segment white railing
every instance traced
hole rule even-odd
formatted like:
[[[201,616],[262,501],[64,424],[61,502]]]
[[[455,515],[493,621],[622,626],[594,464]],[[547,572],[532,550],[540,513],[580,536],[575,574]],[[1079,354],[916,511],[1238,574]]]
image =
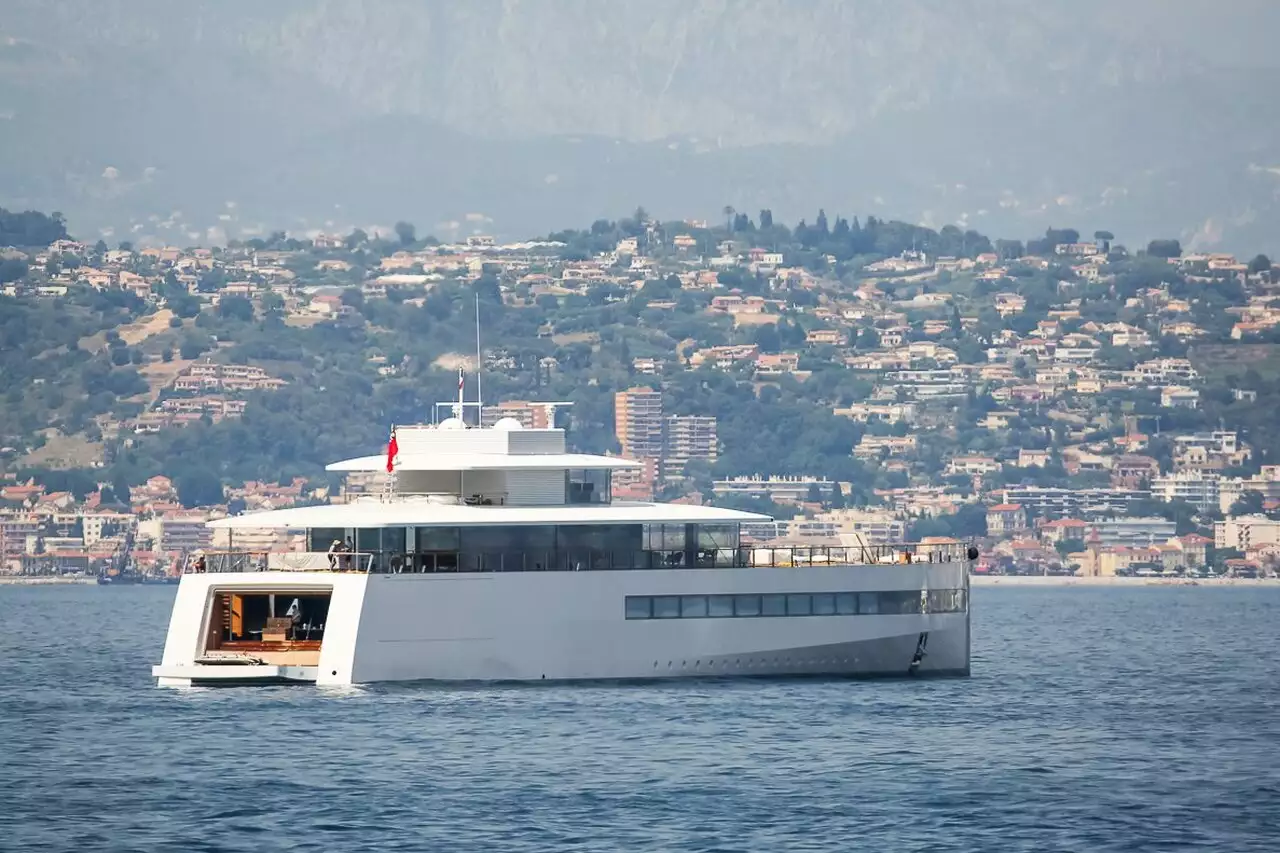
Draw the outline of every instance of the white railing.
[[[363,501],[394,502],[406,499],[420,499],[426,502],[442,505],[464,505],[473,506],[504,505],[507,500],[507,492],[490,492],[461,494],[452,492],[424,492],[395,490],[372,495],[361,495],[357,500]]]
[[[187,560],[183,570],[187,574],[216,573],[246,573],[268,571],[330,571],[367,573],[375,570],[376,554],[369,552],[258,552],[236,551],[207,551]]]

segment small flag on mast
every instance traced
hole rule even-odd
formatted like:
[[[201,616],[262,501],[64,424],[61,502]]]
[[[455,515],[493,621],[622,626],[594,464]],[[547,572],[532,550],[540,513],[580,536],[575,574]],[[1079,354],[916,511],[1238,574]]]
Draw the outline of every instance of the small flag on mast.
[[[386,472],[391,473],[394,471],[395,461],[399,451],[395,427],[393,427],[390,436],[387,448]]]

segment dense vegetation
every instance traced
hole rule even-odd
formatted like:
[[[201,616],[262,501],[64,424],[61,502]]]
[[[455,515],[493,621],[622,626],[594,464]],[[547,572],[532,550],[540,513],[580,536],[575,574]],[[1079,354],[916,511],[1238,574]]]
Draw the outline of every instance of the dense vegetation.
[[[60,213],[55,212],[49,215],[34,211],[12,212],[0,207],[0,246],[43,247],[67,236],[65,221]]]
[[[640,383],[663,388],[668,413],[716,415],[723,452],[713,469],[692,466],[690,484],[703,489],[711,477],[754,473],[824,475],[854,484],[842,501],[871,502],[874,490],[942,479],[947,460],[958,452],[1015,456],[1019,448],[1062,448],[1070,429],[1052,410],[1087,411],[1091,440],[1117,434],[1126,415],[1173,432],[1227,424],[1261,450],[1253,463],[1280,455],[1280,435],[1268,427],[1267,414],[1280,404],[1280,372],[1218,358],[1218,375],[1198,409],[1161,410],[1158,392],[1134,390],[1022,409],[1005,432],[978,426],[987,413],[1001,408],[981,381],[959,402],[922,405],[918,425],[857,424],[832,410],[869,398],[877,377],[848,369],[831,346],[805,344],[806,332],[827,325],[814,309],[850,298],[869,262],[911,250],[965,258],[993,251],[1007,260],[1008,278],[995,284],[945,272],[927,280],[876,279],[919,340],[924,319],[943,321],[946,330],[930,339],[954,350],[962,363],[982,364],[991,341],[1006,327],[1026,335],[1064,298],[1078,299],[1081,318],[1062,324],[1067,333],[1090,321],[1147,324],[1146,290],[1164,286],[1172,297],[1187,298],[1208,344],[1227,343],[1235,317],[1224,310],[1246,299],[1239,280],[1200,269],[1178,270],[1155,256],[1176,247],[1132,255],[1110,245],[1104,284],[1077,280],[1066,263],[1034,268],[1015,261],[1026,251],[1080,238],[1066,228],[1022,244],[949,227],[938,231],[898,222],[825,216],[787,229],[766,210],[755,219],[727,210],[724,223],[705,229],[649,222],[644,214],[551,235],[564,259],[594,256],[633,236],[650,255],[671,259],[670,237],[687,232],[709,253],[723,241],[781,252],[788,263],[824,272],[816,285],[774,285],[744,268],[722,270],[719,290],[687,290],[675,276],[649,281],[637,290],[612,284],[533,298],[527,285],[499,280],[496,268],[471,281],[445,280],[423,294],[392,288],[387,298],[366,298],[354,284],[393,251],[434,245],[403,222],[394,241],[353,233],[342,248],[325,253],[277,232],[254,247],[295,251],[289,265],[308,283],[339,285],[351,315],[313,325],[289,325],[278,294],[255,302],[231,295],[206,308],[170,275],[160,289],[176,317],[171,328],[132,348],[108,330],[155,309],[118,291],[73,290],[65,303],[14,298],[0,302],[0,445],[38,446],[37,432],[48,427],[97,438],[94,415],[129,416],[145,400],[138,367],[152,356],[259,364],[291,384],[252,398],[243,418],[107,441],[106,470],[32,474],[81,488],[98,478],[124,489],[160,471],[172,475],[192,501],[219,480],[322,478],[326,461],[381,448],[391,424],[429,420],[433,401],[454,398],[454,375],[438,358],[474,352],[474,306],[478,295],[488,361],[483,379],[486,399],[571,399],[571,442],[585,452],[613,451],[613,393]],[[798,351],[806,376],[758,380],[751,367],[687,369],[680,357],[697,347],[755,342],[763,352]],[[786,306],[775,324],[735,326],[731,317],[706,310],[713,295],[730,287],[766,294]],[[902,435],[909,431],[927,437],[906,467],[851,457],[851,449],[865,433]],[[1100,485],[1097,474],[1068,475],[1057,456],[1046,469],[1006,469],[985,479],[985,487],[1028,481],[1081,486]],[[1188,345],[1166,335],[1144,350],[1103,346],[1095,366],[1122,369],[1153,355],[1188,355]],[[1026,311],[1004,319],[992,308],[990,293],[1011,290],[1026,298]],[[878,349],[880,329],[863,320],[850,336],[853,353]],[[660,376],[636,375],[633,358],[652,357],[663,367]],[[351,271],[318,273],[314,264],[322,257],[342,257]],[[947,294],[952,303],[919,308],[912,299],[926,293]],[[976,518],[957,516],[929,527],[968,531]],[[225,279],[218,270],[201,274],[199,291],[215,291]],[[1235,399],[1233,387],[1257,391],[1257,405]],[[1029,381],[1035,366],[1019,359],[1013,369]],[[81,343],[96,334],[106,344],[90,352]],[[1156,441],[1152,454],[1167,460],[1168,441]],[[971,486],[963,475],[946,481],[962,491]]]
[[[0,445],[21,446],[40,431],[50,427],[68,434],[98,431],[91,418],[108,411],[123,417],[136,412],[137,406],[123,400],[147,389],[136,368],[142,361],[141,354],[126,347],[113,330],[150,309],[145,303],[121,291],[101,292],[77,288],[63,301],[24,299],[0,296],[0,438]],[[102,335],[99,351],[91,352],[80,345],[93,335]]]

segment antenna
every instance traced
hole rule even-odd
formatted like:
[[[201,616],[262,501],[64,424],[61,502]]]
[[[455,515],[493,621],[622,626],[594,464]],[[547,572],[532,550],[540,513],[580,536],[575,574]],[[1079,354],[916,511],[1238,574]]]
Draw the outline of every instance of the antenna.
[[[477,373],[476,381],[477,385],[477,426],[483,426],[483,403],[481,379],[483,367],[480,332],[480,308],[478,290],[475,294],[475,329],[476,341]]]

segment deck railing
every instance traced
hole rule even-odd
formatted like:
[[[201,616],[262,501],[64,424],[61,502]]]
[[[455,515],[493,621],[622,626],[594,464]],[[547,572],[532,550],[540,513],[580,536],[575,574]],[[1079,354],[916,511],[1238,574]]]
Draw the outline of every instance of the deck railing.
[[[966,544],[923,545],[907,544],[836,547],[817,546],[771,547],[742,546],[737,548],[620,550],[606,551],[590,549],[459,551],[416,553],[390,552],[261,552],[205,551],[203,564],[189,559],[184,572],[327,571],[373,573],[479,573],[549,571],[587,571],[683,569],[723,569],[756,567],[795,568],[828,565],[869,565],[954,563],[975,560],[977,550]]]
[[[463,494],[456,492],[432,491],[395,491],[364,494],[358,496],[357,501],[377,501],[383,503],[392,503],[408,499],[420,499],[426,502],[443,505],[474,506],[501,506],[506,504],[508,492],[470,492]]]

